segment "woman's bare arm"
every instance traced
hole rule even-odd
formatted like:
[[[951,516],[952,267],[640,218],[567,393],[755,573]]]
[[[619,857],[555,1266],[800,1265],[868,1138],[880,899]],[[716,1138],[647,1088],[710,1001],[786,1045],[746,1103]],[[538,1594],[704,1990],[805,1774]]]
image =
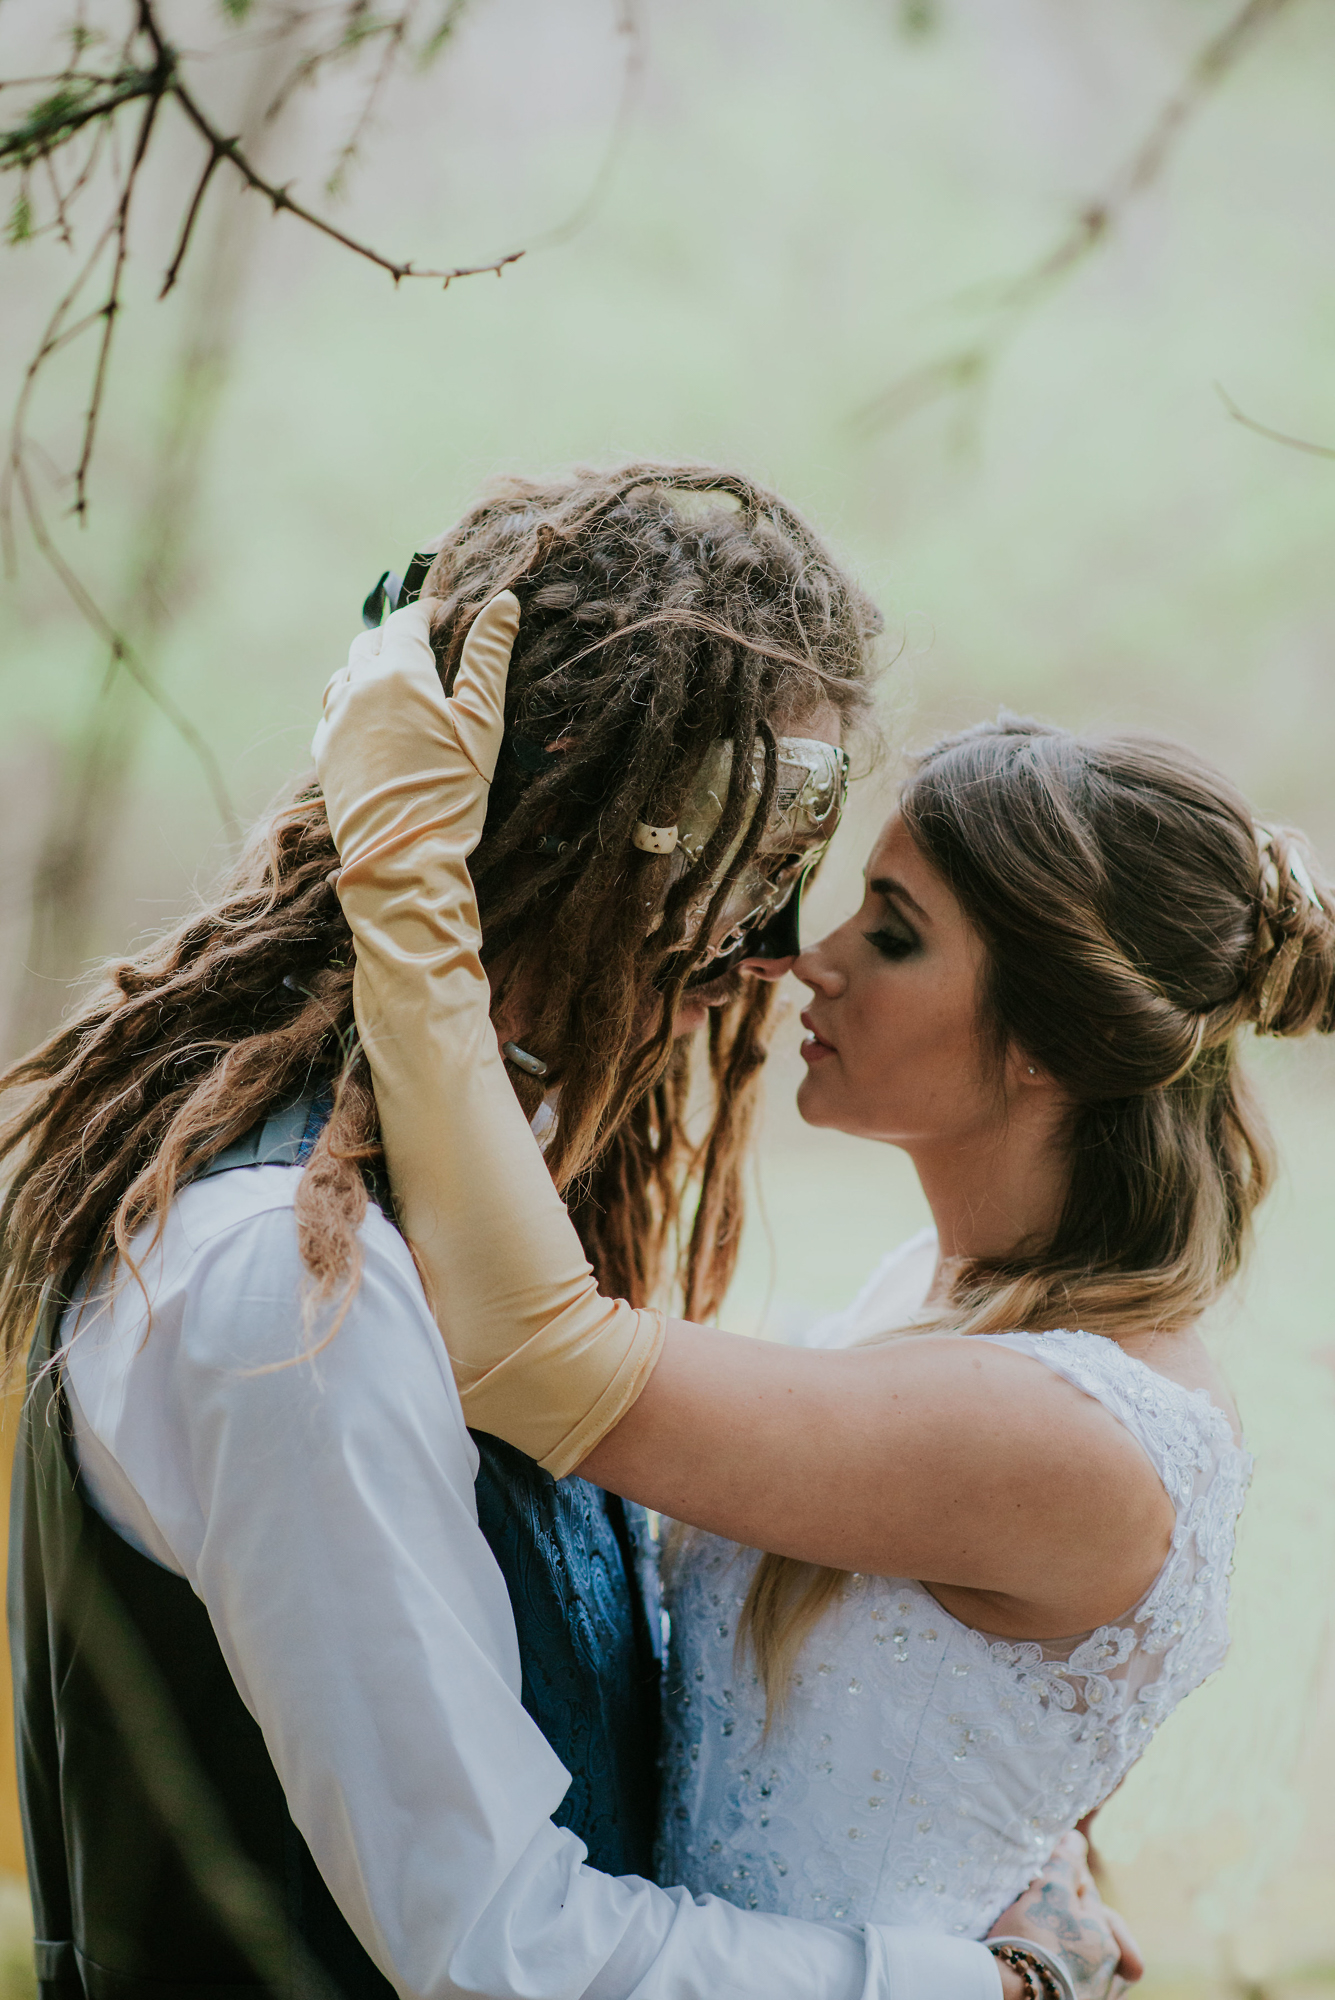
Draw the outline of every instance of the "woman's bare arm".
[[[968,1594],[967,1621],[1026,1636],[1067,1636],[1123,1614],[1151,1583],[1167,1553],[1174,1519],[1172,1505],[1142,1448],[1102,1406],[1031,1358],[962,1336],[923,1335],[845,1351],[802,1352],[673,1320],[659,1359],[638,1399],[579,1467],[593,1481],[672,1516],[750,1546],[850,1570],[919,1578],[951,1606],[953,1593]]]

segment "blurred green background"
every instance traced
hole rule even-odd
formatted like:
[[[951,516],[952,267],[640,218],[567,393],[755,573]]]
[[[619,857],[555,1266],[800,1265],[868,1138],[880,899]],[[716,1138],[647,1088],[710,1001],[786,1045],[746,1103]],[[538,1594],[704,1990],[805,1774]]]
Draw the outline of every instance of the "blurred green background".
[[[1270,426],[1335,445],[1335,17],[1319,0],[1279,5],[1231,73],[1196,105],[1162,171],[1093,254],[1013,329],[983,381],[886,426],[867,410],[897,378],[993,326],[994,287],[1039,260],[1116,177],[1203,47],[1238,10],[1214,0],[648,0],[627,18],[605,0],[475,0],[437,64],[391,89],[336,218],[397,255],[453,264],[536,246],[500,278],[401,286],[215,180],[195,268],[167,303],[151,303],[198,147],[181,131],[144,193],[132,279],[93,476],[91,524],[59,541],[212,748],[243,821],[303,762],[324,679],[343,654],[368,584],[449,520],[490,473],[633,455],[712,458],[767,478],[824,528],[886,609],[885,721],[894,747],[1008,705],[1072,724],[1148,724],[1211,752],[1267,812],[1305,827],[1334,868],[1335,463],[1271,443],[1230,420],[1215,385]],[[1256,1053],[1287,1164],[1250,1278],[1216,1332],[1259,1460],[1238,1560],[1231,1662],[1168,1726],[1099,1823],[1111,1886],[1148,1948],[1153,1995],[1295,1995],[1335,1986],[1335,1676],[1328,1623],[1335,1538],[1335,1342],[1330,1329],[1335,1061],[1313,1048]],[[0,746],[0,1008],[11,1053],[60,1016],[70,969],[174,916],[226,855],[209,789],[183,741],[127,682],[106,691],[106,656],[21,531],[5,594]],[[781,1032],[757,1170],[760,1191],[727,1321],[778,1335],[849,1298],[880,1253],[923,1219],[915,1183],[898,1156],[796,1123],[796,1018]],[[275,174],[314,198],[355,108],[355,76],[339,73],[292,103],[264,140]],[[0,352],[15,385],[70,258],[49,239],[5,252]],[[261,101],[270,57],[185,0],[167,13],[220,54],[198,74],[243,116]],[[868,777],[806,916],[809,935],[845,904],[894,775]],[[88,355],[75,348],[46,381],[35,415],[56,464],[75,454]],[[5,0],[5,71],[25,69],[61,14],[49,0]],[[72,831],[84,835],[73,921],[52,926]]]

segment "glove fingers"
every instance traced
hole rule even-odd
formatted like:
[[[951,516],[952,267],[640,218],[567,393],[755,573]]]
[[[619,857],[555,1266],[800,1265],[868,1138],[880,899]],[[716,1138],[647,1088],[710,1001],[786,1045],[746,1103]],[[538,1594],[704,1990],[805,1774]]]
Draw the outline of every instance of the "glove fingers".
[[[495,770],[504,733],[504,702],[510,658],[520,621],[520,605],[513,593],[505,590],[492,599],[475,619],[465,642],[449,704],[458,742],[479,775],[490,785]]]
[[[360,668],[365,668],[379,654],[383,641],[382,629],[376,629],[359,633],[350,645],[347,663],[332,674],[325,688],[322,703],[323,710],[327,711],[332,697],[344,682],[351,680]]]
[[[446,724],[447,706],[428,639],[426,608],[415,605],[397,613],[382,627],[359,634],[350,647],[347,665],[332,676],[325,690],[322,715],[311,747],[337,842],[354,800],[369,790],[379,790],[388,779],[418,772],[435,758]]]

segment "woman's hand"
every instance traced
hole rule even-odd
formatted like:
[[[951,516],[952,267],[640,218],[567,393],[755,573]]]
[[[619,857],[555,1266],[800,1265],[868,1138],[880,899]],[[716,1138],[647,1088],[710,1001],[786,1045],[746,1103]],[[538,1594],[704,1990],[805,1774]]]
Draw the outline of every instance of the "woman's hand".
[[[1145,1968],[1138,1948],[1122,1917],[1104,1906],[1088,1866],[1088,1846],[1083,1836],[1074,1831],[1063,1836],[1043,1872],[997,1920],[988,1937],[1027,1937],[1063,1960],[1073,1980],[1079,2000],[1108,2000],[1142,1977]],[[1022,1982],[1013,1969],[1002,1966],[1004,2000],[1021,2000]]]
[[[386,624],[353,640],[347,665],[332,676],[324,693],[323,714],[312,746],[334,839],[345,870],[365,863],[389,842],[434,830],[447,837],[448,850],[464,860],[475,848],[484,824],[490,786],[503,739],[504,701],[510,658],[521,612],[513,593],[503,592],[489,602],[469,630],[452,696],[444,695],[429,641],[429,605],[419,602],[393,614]]]

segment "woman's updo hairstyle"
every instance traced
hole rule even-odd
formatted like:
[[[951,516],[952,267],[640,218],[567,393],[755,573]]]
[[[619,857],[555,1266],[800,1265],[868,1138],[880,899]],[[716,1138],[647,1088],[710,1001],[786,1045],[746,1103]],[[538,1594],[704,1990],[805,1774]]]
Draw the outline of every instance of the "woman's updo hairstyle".
[[[953,1302],[970,1328],[1171,1325],[1193,1321],[1241,1266],[1252,1214],[1272,1178],[1269,1133],[1237,1064],[1238,1030],[1287,1035],[1335,1029],[1335,902],[1297,832],[1257,823],[1241,794],[1209,763],[1177,744],[1149,736],[1086,737],[1008,715],[936,743],[919,761],[900,801],[904,820],[920,850],[946,879],[987,946],[984,1009],[997,1053],[1017,1047],[1073,1100],[1072,1176],[1065,1208],[1053,1237],[1002,1260],[976,1260],[962,1271]]]

